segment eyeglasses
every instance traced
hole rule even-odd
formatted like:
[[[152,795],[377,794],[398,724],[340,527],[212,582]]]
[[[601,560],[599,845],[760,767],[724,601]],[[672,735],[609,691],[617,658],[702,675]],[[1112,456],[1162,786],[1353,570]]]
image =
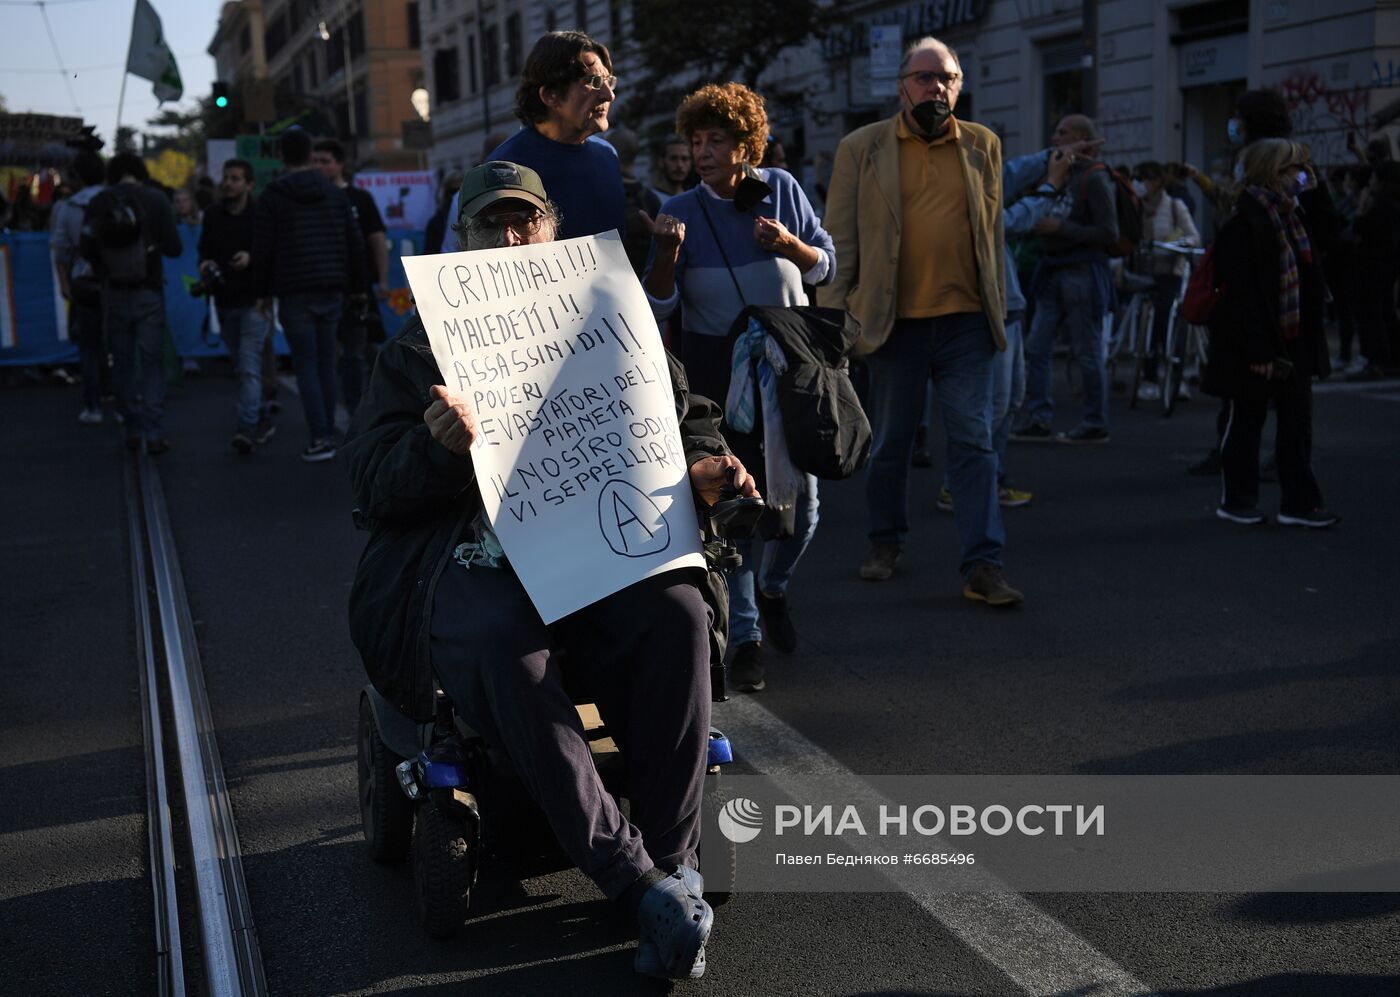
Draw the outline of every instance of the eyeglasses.
[[[593,91],[601,90],[604,86],[615,92],[618,86],[618,78],[614,75],[604,76],[593,74],[584,76],[579,79],[586,89]]]
[[[536,208],[522,211],[509,211],[478,215],[469,220],[469,226],[482,233],[498,233],[510,228],[523,236],[530,236],[538,233],[545,216]]]
[[[942,83],[948,90],[959,85],[963,75],[959,73],[948,73],[929,71],[920,71],[903,74],[899,79],[913,79],[916,85],[924,89],[932,86],[936,83]]]

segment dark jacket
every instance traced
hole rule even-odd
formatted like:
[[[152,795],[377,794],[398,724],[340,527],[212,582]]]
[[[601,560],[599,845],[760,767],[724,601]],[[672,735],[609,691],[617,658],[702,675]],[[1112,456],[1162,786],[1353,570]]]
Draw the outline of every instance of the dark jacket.
[[[1050,265],[1059,257],[1073,257],[1077,260],[1086,252],[1104,253],[1119,237],[1114,181],[1108,170],[1099,163],[1092,162],[1072,168],[1064,189],[1073,197],[1072,207],[1056,232],[1041,237],[1042,257]]]
[[[364,261],[360,231],[354,218],[348,196],[314,169],[290,172],[270,183],[255,204],[252,264],[254,293],[260,298],[296,293],[315,292],[344,292],[363,285]]]
[[[216,264],[222,275],[222,285],[214,291],[215,303],[222,308],[248,307],[254,303],[252,264],[240,271],[232,269],[231,260],[236,253],[244,251],[252,255],[255,202],[250,199],[242,212],[233,215],[222,203],[211,204],[204,214],[198,245],[198,255],[201,263],[208,260]]]
[[[1283,339],[1279,310],[1279,249],[1274,227],[1266,209],[1246,193],[1239,196],[1233,215],[1220,230],[1214,245],[1213,261],[1215,282],[1221,293],[1209,319],[1209,358],[1202,385],[1205,392],[1224,397],[1267,398],[1272,390],[1269,382],[1248,369],[1251,364],[1263,364],[1284,356],[1292,361],[1303,377],[1325,377],[1331,371],[1323,325],[1325,287],[1316,250],[1309,264],[1297,255],[1300,280],[1300,335],[1290,344]],[[1311,239],[1312,229],[1304,215],[1304,225]]]
[[[1388,197],[1382,196],[1374,199],[1366,212],[1357,216],[1355,220],[1355,232],[1358,238],[1356,255],[1369,272],[1391,273],[1400,267],[1400,207]]]
[[[354,496],[356,524],[371,533],[356,572],[349,603],[351,633],[373,686],[400,710],[420,720],[431,719],[433,702],[429,636],[436,584],[455,547],[481,508],[471,457],[452,454],[431,438],[423,418],[432,385],[444,383],[419,317],[415,317],[382,349],[341,451],[347,462]],[[729,453],[719,430],[719,409],[705,397],[689,394],[683,367],[668,356],[683,447],[689,464],[702,457]]]
[[[169,198],[159,190],[144,184],[129,183],[108,186],[89,201],[84,214],[84,223],[79,246],[80,254],[92,264],[99,277],[105,276],[102,272],[102,246],[95,234],[93,222],[104,217],[110,212],[113,200],[118,197],[131,198],[138,202],[141,222],[142,240],[147,249],[146,264],[146,280],[139,286],[160,291],[164,284],[164,270],[161,257],[178,257],[184,250]]]

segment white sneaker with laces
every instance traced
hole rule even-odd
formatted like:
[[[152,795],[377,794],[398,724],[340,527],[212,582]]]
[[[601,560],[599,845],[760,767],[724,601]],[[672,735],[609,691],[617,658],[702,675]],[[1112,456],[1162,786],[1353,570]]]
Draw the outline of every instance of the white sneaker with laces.
[[[78,420],[80,424],[89,425],[101,425],[104,421],[104,416],[100,409],[84,409],[79,413]]]

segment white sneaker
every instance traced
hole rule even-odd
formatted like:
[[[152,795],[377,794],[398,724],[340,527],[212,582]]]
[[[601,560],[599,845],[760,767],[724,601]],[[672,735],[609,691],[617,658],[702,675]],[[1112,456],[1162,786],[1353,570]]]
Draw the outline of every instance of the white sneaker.
[[[1139,385],[1136,398],[1140,401],[1154,401],[1159,399],[1161,395],[1160,387],[1156,382],[1145,381]]]
[[[1177,387],[1176,399],[1181,400],[1190,400],[1193,396],[1191,390],[1183,380]]]
[[[80,424],[89,425],[101,425],[104,421],[104,417],[102,412],[97,409],[84,409],[79,413],[78,420]]]

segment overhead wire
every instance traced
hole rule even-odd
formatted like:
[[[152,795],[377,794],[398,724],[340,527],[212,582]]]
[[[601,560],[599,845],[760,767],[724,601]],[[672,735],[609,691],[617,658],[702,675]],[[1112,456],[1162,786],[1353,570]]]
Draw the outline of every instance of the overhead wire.
[[[60,71],[63,77],[68,94],[75,111],[81,116],[82,112],[77,100],[68,71],[64,66],[61,54],[47,14],[47,4],[51,0],[35,0],[34,5],[38,7]]]

